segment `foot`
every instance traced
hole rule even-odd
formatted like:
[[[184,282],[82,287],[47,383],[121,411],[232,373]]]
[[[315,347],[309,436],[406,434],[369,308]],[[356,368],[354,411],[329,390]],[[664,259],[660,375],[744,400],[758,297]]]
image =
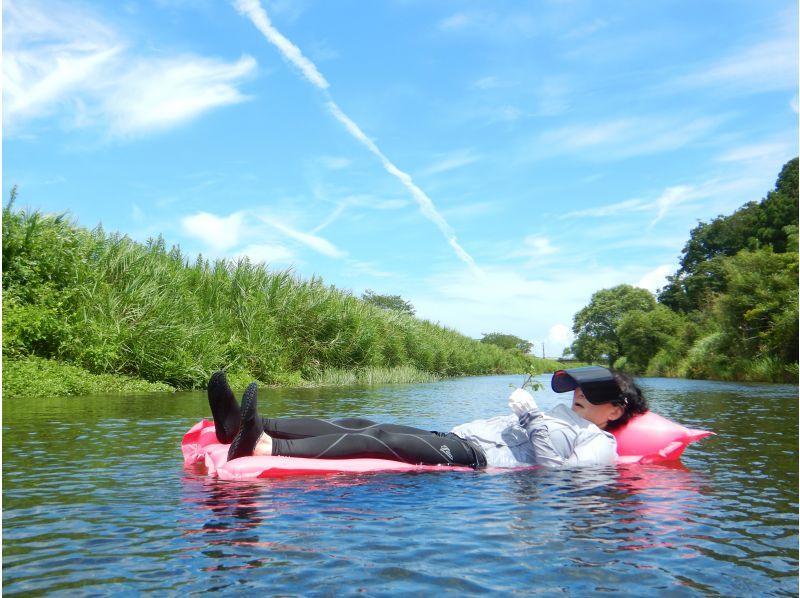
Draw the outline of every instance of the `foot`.
[[[230,387],[223,371],[218,371],[212,374],[208,384],[208,398],[215,425],[216,434],[219,441],[224,444],[231,443],[239,428],[240,416],[240,407]]]
[[[273,439],[267,433],[263,432],[259,438],[254,449],[253,454],[255,456],[272,456],[273,454],[272,447],[273,449]]]
[[[247,387],[242,399],[241,416],[239,428],[231,444],[228,454],[228,461],[244,456],[248,456],[252,455],[261,435],[263,431],[262,421],[257,412],[257,384],[254,382]]]

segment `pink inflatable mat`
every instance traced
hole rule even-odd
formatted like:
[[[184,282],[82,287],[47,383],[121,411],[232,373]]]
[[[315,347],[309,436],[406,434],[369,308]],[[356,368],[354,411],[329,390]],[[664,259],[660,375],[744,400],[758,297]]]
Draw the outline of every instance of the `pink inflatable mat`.
[[[272,456],[252,456],[226,461],[229,445],[220,443],[216,436],[213,421],[201,420],[184,435],[181,446],[185,465],[204,464],[209,475],[225,480],[248,480],[269,477],[340,473],[363,473],[387,471],[473,471],[470,467],[430,465],[417,465],[382,459],[313,459]],[[712,432],[687,428],[649,411],[631,420],[624,428],[613,432],[618,442],[618,463],[658,463],[678,460],[688,444],[712,434]]]
[[[184,435],[181,447],[185,465],[204,463],[210,475],[225,480],[249,480],[268,477],[277,477],[316,474],[348,473],[363,473],[389,471],[474,471],[470,467],[427,465],[415,465],[391,460],[364,458],[352,459],[314,459],[273,456],[255,456],[238,458],[231,461],[227,461],[228,444],[221,444],[217,438],[213,421],[201,420]]]

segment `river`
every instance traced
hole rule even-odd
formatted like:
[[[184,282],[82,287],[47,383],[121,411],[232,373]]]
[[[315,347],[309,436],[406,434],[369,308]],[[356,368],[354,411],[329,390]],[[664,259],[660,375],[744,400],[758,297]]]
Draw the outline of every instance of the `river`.
[[[184,431],[209,412],[205,393],[47,398],[20,403],[3,397],[3,593],[7,595],[97,595],[150,592],[172,595],[212,592],[255,595],[425,595],[532,594],[582,596],[603,593],[614,595],[798,595],[798,386],[747,384],[647,378],[639,380],[655,411],[688,426],[712,430],[716,435],[690,445],[678,464],[553,471],[394,473],[305,477],[250,482],[222,482],[183,467],[179,444]],[[521,385],[521,376],[464,378],[423,385],[310,389],[261,389],[260,410],[274,416],[313,415],[329,418],[356,415],[443,431],[463,422],[506,412],[510,384]],[[546,409],[567,398],[547,390],[536,394],[540,405]]]

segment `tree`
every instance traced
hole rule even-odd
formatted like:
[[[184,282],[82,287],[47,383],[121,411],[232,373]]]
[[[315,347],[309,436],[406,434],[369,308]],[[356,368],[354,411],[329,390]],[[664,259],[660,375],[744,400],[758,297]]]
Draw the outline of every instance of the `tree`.
[[[592,295],[589,305],[580,310],[574,317],[572,329],[577,338],[572,345],[572,352],[580,361],[595,362],[605,357],[611,366],[623,353],[623,347],[619,334],[618,328],[625,315],[635,310],[649,312],[656,308],[656,299],[649,291],[626,284],[622,284],[612,288],[601,290]]]
[[[395,311],[413,316],[415,315],[415,310],[412,304],[398,295],[388,295],[378,294],[368,288],[362,295],[362,300],[383,309]]]
[[[662,305],[657,305],[652,311],[634,310],[629,312],[622,317],[618,327],[618,333],[622,349],[622,354],[627,357],[626,367],[637,374],[645,371],[651,359],[662,349],[678,345],[684,325],[682,316]]]
[[[787,364],[798,360],[798,253],[775,254],[769,248],[753,252],[744,251],[725,261],[724,266],[728,292],[719,296],[712,309],[712,322],[722,334],[722,349],[731,357],[749,360],[764,356],[777,357]]]
[[[517,349],[521,351],[525,354],[529,354],[534,344],[530,342],[513,335],[500,333],[494,332],[496,333],[483,334],[483,338],[480,339],[481,342],[495,345],[503,349]]]
[[[785,164],[776,182],[775,189],[759,202],[751,201],[728,216],[719,216],[709,223],[701,222],[690,233],[690,238],[683,249],[679,269],[675,275],[668,277],[668,284],[659,293],[659,302],[675,310],[686,312],[702,308],[714,295],[725,290],[725,279],[720,268],[721,260],[735,255],[743,250],[754,250],[767,247],[778,253],[797,250],[796,235],[798,220],[798,158]]]

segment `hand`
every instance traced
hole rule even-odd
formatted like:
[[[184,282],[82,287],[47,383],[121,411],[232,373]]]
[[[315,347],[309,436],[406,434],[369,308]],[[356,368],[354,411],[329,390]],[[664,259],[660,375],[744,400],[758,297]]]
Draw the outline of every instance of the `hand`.
[[[532,395],[523,389],[517,389],[509,396],[509,405],[512,411],[517,417],[521,417],[531,411],[537,409],[537,405]]]

